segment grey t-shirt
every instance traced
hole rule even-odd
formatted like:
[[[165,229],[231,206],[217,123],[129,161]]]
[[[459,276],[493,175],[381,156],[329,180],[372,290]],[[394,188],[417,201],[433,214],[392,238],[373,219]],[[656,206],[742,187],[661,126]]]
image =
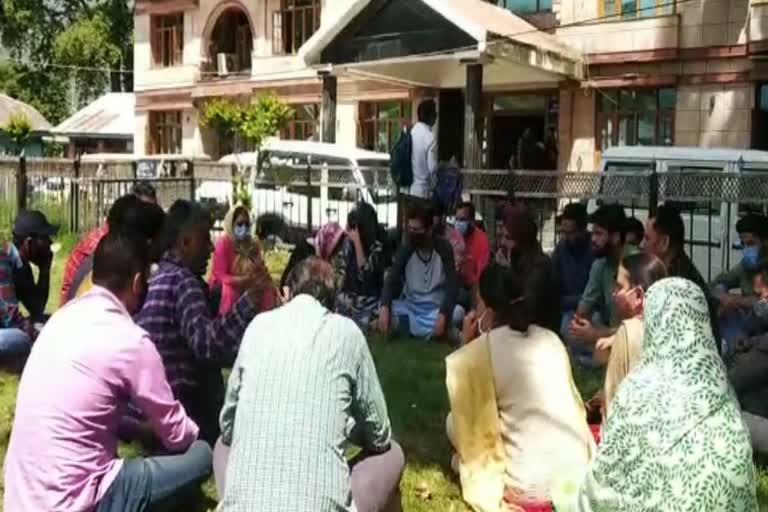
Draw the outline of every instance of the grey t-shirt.
[[[433,248],[428,258],[424,259],[418,251],[414,251],[405,266],[405,280],[404,295],[408,301],[416,303],[430,302],[439,307],[443,304],[445,297],[445,289],[446,275],[442,259]]]

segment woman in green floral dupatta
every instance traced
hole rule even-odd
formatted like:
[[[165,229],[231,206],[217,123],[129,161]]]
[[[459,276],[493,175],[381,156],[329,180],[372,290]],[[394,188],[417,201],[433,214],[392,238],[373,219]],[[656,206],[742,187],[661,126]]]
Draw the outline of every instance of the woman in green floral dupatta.
[[[749,512],[758,510],[755,485],[755,474],[749,437],[741,418],[738,404],[729,387],[724,367],[716,351],[710,326],[708,305],[703,294],[697,286],[687,280],[673,278],[660,281],[649,289],[646,299],[643,359],[620,386],[603,432],[603,441],[574,501],[564,503],[555,499],[557,511],[720,511]]]

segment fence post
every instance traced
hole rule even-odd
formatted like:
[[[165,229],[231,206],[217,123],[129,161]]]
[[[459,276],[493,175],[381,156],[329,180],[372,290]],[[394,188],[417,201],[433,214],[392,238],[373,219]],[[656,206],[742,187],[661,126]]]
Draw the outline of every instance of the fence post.
[[[16,182],[17,212],[26,209],[27,205],[27,166],[26,157],[22,154],[19,159],[19,163],[17,171]]]
[[[190,200],[194,202],[196,199],[196,194],[195,171],[195,166],[194,161],[190,160],[188,162],[188,171],[190,183]]]
[[[311,163],[307,163],[306,172],[307,198],[307,225],[310,234],[313,230],[312,218],[313,220],[312,195],[311,180],[311,176],[312,172]]]
[[[70,188],[70,199],[71,211],[70,224],[71,230],[75,233],[79,233],[79,181],[81,173],[81,167],[80,156],[77,155],[73,163],[74,175],[74,179]]]
[[[237,192],[236,187],[238,170],[237,165],[233,163],[231,166],[231,177],[232,199],[232,206],[236,205],[238,201],[236,195]]]
[[[509,173],[509,178],[508,184],[509,182],[507,193],[507,197],[510,203],[513,202],[515,197],[516,183],[517,176],[514,170],[510,166]]]
[[[648,208],[649,212],[649,216],[653,217],[656,213],[658,206],[658,201],[659,197],[658,190],[659,186],[658,175],[656,168],[655,162],[653,162],[653,166],[651,172],[649,176],[649,203]]]

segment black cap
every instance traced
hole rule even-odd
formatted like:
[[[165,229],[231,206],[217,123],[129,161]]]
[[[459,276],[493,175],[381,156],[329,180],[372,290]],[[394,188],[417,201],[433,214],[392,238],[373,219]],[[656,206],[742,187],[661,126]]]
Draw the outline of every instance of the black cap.
[[[45,216],[42,212],[35,210],[22,210],[17,216],[14,223],[13,234],[17,237],[22,239],[34,236],[55,236],[58,232],[58,227],[50,224]]]
[[[761,238],[765,238],[768,233],[768,218],[762,215],[750,213],[740,218],[736,225],[736,230],[738,234],[751,233]]]
[[[574,202],[566,205],[563,209],[562,213],[559,218],[559,220],[568,220],[576,222],[580,226],[586,226],[588,219],[587,207],[582,203]]]
[[[601,227],[612,233],[625,233],[627,226],[627,218],[623,208],[617,204],[603,205],[590,215],[589,222],[593,224]]]

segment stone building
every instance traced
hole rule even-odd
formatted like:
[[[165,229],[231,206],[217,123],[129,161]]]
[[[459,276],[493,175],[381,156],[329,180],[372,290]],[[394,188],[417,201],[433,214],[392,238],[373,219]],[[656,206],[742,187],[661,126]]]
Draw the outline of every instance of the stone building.
[[[761,0],[545,0],[363,0],[137,0],[135,24],[135,150],[138,154],[169,153],[217,156],[222,152],[216,136],[198,124],[198,107],[210,97],[247,97],[272,90],[294,107],[294,116],[282,137],[321,140],[387,151],[402,127],[413,121],[418,103],[425,97],[436,98],[440,114],[436,129],[441,159],[457,156],[468,167],[531,167],[589,171],[594,169],[604,148],[614,145],[669,145],[768,149],[768,2]]]

